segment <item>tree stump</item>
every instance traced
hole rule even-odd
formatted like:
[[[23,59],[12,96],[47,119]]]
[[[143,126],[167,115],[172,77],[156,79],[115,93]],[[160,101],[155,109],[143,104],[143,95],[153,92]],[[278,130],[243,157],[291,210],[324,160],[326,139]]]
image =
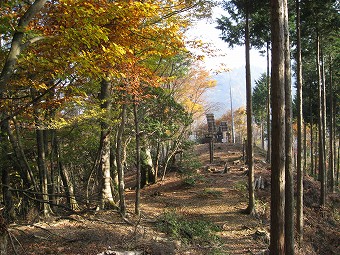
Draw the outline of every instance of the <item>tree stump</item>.
[[[265,187],[265,179],[261,177],[263,176],[258,176],[260,177],[256,177],[255,180],[254,184],[255,188],[255,190],[258,189],[264,189]]]

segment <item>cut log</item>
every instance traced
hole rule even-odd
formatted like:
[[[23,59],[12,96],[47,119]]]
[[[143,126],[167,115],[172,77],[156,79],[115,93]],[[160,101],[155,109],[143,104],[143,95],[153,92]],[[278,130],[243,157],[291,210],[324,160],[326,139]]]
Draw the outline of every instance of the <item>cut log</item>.
[[[234,162],[233,160],[233,165],[237,165],[240,164],[240,160],[235,160]]]

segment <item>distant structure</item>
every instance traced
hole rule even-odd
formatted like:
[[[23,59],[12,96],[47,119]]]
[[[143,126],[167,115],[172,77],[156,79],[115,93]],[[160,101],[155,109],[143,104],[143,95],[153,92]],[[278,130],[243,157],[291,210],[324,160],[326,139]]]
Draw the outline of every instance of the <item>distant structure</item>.
[[[214,114],[209,113],[211,114],[206,114],[207,124],[208,124],[208,128],[207,132],[204,133],[204,137],[202,137],[202,143],[208,143],[212,140],[214,141],[212,142],[222,143],[226,143],[231,141],[231,135],[229,127],[226,121],[221,121],[218,127],[216,127],[216,123],[214,118]]]
[[[229,129],[226,121],[222,121],[219,126],[218,131],[216,134],[216,138],[217,142],[222,143],[230,142],[231,137]]]
[[[208,127],[208,132],[205,136],[205,137],[209,142],[209,146],[210,162],[212,165],[214,158],[214,145],[216,130],[216,126],[214,118],[214,114],[206,114],[207,121]]]

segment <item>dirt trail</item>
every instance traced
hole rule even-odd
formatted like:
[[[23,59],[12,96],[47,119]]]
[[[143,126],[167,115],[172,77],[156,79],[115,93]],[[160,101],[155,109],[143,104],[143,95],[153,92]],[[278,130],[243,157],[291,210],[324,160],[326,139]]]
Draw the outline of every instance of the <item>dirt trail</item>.
[[[195,169],[188,175],[172,172],[168,173],[166,179],[143,189],[141,193],[141,203],[142,217],[138,218],[133,215],[134,209],[134,191],[127,189],[126,193],[128,209],[127,220],[123,221],[119,214],[113,211],[90,212],[64,217],[55,218],[49,222],[41,222],[30,225],[12,225],[10,231],[17,240],[13,239],[18,254],[36,255],[43,254],[79,254],[83,255],[110,254],[109,251],[137,251],[143,254],[162,255],[193,254],[198,255],[267,254],[268,244],[267,234],[269,227],[269,201],[270,187],[266,185],[265,189],[256,192],[257,206],[258,215],[256,217],[243,214],[242,210],[247,207],[246,170],[241,164],[231,164],[242,157],[242,145],[216,144],[214,164],[210,165],[209,160],[208,145],[196,145],[192,158],[201,163],[201,167]],[[166,212],[172,212],[183,217],[188,220],[201,220],[213,223],[220,227],[217,234],[221,240],[217,243],[184,243],[160,231],[156,223],[160,216]],[[336,228],[340,222],[331,223],[335,226],[327,225],[327,228],[320,224],[317,213],[313,218],[308,218],[306,229],[306,243],[305,251],[297,254],[337,254],[338,245],[335,240],[340,236]],[[331,230],[333,240],[327,240],[328,236],[323,234],[320,244],[314,239],[315,244],[327,246],[329,251],[317,253],[313,251],[311,238],[315,238],[315,234],[308,235],[315,232],[313,221],[318,222],[317,229]],[[261,176],[266,180],[270,179],[269,165],[263,161],[264,156],[259,149],[255,153],[255,177]],[[131,175],[127,181],[128,185],[133,186],[135,177]],[[223,173],[225,161],[230,168],[228,173]]]
[[[207,145],[203,144],[196,147],[195,153],[197,158],[204,165],[199,169],[197,169],[197,173],[201,178],[192,186],[183,185],[183,178],[179,175],[173,174],[162,183],[155,186],[147,187],[143,192],[143,211],[147,214],[157,216],[165,210],[174,210],[179,213],[190,219],[203,219],[214,223],[221,227],[221,231],[218,234],[221,238],[222,245],[218,248],[228,254],[260,254],[269,247],[263,240],[256,240],[256,230],[264,231],[266,227],[259,218],[243,214],[242,211],[247,207],[246,186],[247,178],[246,171],[241,164],[233,165],[232,162],[242,158],[241,150],[240,146],[221,144],[215,145],[214,163],[209,165],[209,155]],[[193,253],[186,254],[207,254],[205,250],[196,249]],[[230,169],[228,173],[223,173],[225,161]]]

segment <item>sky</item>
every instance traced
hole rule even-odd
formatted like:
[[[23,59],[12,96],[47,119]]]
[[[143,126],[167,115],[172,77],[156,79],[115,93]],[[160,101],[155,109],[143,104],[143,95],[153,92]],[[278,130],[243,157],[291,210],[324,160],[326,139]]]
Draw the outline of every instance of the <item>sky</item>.
[[[212,70],[212,73],[221,69],[221,64],[222,66],[231,70],[227,73],[221,73],[213,77],[217,82],[217,87],[207,90],[206,97],[207,101],[215,106],[214,111],[209,113],[214,113],[216,117],[220,117],[225,112],[230,109],[230,101],[229,90],[231,85],[233,97],[233,110],[245,105],[246,100],[245,83],[245,50],[244,46],[237,46],[233,48],[228,48],[228,44],[224,42],[219,38],[221,31],[215,28],[217,26],[216,19],[220,17],[225,13],[221,7],[214,7],[212,19],[208,20],[203,20],[197,21],[195,25],[188,31],[187,36],[192,39],[199,39],[206,43],[209,43],[215,51],[217,56],[205,56],[204,63],[207,70]],[[262,73],[266,72],[266,57],[261,55],[257,50],[251,50],[250,57],[251,67],[252,87]]]
[[[233,48],[228,48],[228,44],[224,42],[220,39],[220,30],[214,28],[217,26],[216,19],[222,16],[226,12],[220,7],[215,7],[213,10],[213,17],[209,20],[203,20],[197,21],[195,25],[188,31],[187,35],[191,38],[195,38],[200,39],[204,42],[211,44],[215,49],[217,54],[220,53],[225,56],[216,57],[212,57],[206,56],[205,62],[209,70],[218,68],[222,63],[228,68],[234,69],[245,65],[245,51],[244,46],[237,46]],[[252,64],[261,67],[265,70],[266,68],[266,60],[265,56],[261,56],[259,52],[253,49],[250,56]]]

